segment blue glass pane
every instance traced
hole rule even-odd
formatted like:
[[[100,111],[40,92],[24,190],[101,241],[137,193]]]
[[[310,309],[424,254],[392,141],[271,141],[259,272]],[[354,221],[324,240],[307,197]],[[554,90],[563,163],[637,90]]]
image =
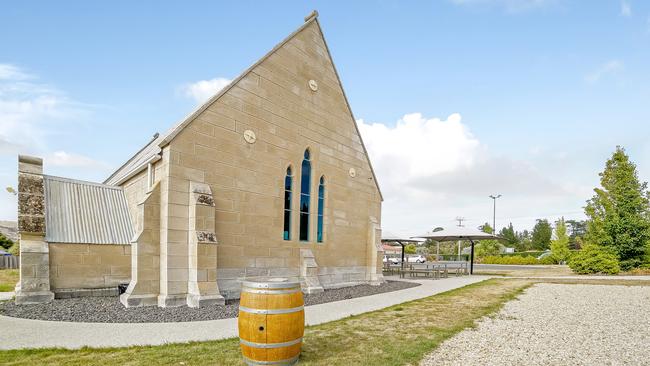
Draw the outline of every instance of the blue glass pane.
[[[324,191],[325,189],[323,185],[320,185],[319,188],[318,197],[320,198],[324,198]]]
[[[285,191],[284,205],[284,209],[289,210],[291,209],[291,191]]]
[[[306,149],[304,153],[304,159],[309,160],[310,158],[310,153],[309,149]]]
[[[324,202],[323,198],[319,198],[318,203],[318,215],[321,216],[323,215],[324,207]]]
[[[310,199],[309,195],[302,195],[301,193],[300,200],[300,212],[305,213],[309,213]]]
[[[301,193],[305,193],[306,194],[310,193],[310,187],[311,165],[309,161],[305,160],[304,160],[302,164],[301,177]]]
[[[291,211],[289,210],[285,210],[284,213],[284,240],[290,240],[290,233]]]
[[[300,240],[303,241],[308,241],[309,239],[309,214],[305,213],[301,213],[300,216]]]
[[[288,175],[288,176],[285,177],[285,190],[291,190],[292,188],[292,177]]]
[[[317,229],[317,242],[322,242],[323,240],[323,216],[321,215],[318,216]]]

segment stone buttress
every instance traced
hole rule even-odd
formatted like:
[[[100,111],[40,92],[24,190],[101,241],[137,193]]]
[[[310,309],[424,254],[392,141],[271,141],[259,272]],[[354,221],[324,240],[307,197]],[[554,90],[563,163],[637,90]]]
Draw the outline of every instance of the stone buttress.
[[[29,304],[51,302],[54,298],[54,294],[50,290],[49,244],[45,241],[46,228],[45,219],[45,197],[42,159],[28,156],[20,155],[19,159],[18,186],[18,228],[20,239],[20,280],[16,288],[16,304]]]

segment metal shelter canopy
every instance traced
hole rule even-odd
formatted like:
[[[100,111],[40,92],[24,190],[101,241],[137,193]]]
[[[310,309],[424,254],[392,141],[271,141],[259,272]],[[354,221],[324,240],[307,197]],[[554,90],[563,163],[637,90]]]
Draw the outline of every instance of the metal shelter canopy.
[[[469,240],[471,244],[470,265],[470,274],[473,274],[474,254],[474,247],[475,245],[474,240],[504,240],[504,239],[492,234],[486,233],[476,228],[458,227],[454,227],[432,232],[428,232],[422,235],[415,236],[412,238],[418,238],[429,239],[441,242],[442,241],[446,241]]]
[[[382,235],[381,242],[394,242],[400,244],[402,250],[401,253],[401,266],[404,267],[405,251],[404,253],[405,246],[409,243],[420,242],[421,240],[414,239],[414,237],[410,237],[402,235],[397,235],[391,232],[385,231],[382,230]]]

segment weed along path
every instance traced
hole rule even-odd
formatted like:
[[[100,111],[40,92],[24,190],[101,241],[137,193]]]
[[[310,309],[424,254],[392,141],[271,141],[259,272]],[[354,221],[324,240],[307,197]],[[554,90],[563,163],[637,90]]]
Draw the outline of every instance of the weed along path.
[[[475,277],[460,277],[457,281],[475,279],[474,283],[432,296],[397,304],[386,308],[307,327],[300,365],[395,365],[416,364],[428,353],[446,339],[474,324],[475,320],[498,311],[504,303],[514,298],[534,282],[521,279],[479,279]],[[19,365],[45,364],[52,365],[118,365],[184,364],[189,365],[243,365],[237,339],[232,338],[223,340],[154,346],[140,346],[121,348],[85,348],[76,350],[48,349],[15,350],[0,352],[0,364]],[[346,303],[339,302],[338,307],[346,307]],[[445,281],[429,281],[433,283],[442,283]],[[387,295],[395,297],[397,292]],[[423,285],[413,289],[422,289]]]
[[[170,343],[217,340],[237,336],[237,318],[203,321],[171,323],[83,323],[44,321],[0,316],[0,349],[42,348],[47,347],[78,348],[85,347],[120,347],[138,345],[158,345]],[[388,307],[397,304],[426,297],[486,280],[486,276],[464,276],[438,280],[419,280],[420,286],[397,291],[310,306],[305,308],[307,325],[314,325]]]

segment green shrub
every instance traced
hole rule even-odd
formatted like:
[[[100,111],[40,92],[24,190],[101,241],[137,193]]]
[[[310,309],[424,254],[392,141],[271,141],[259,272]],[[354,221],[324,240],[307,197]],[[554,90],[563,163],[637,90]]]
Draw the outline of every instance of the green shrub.
[[[528,252],[524,252],[504,253],[500,254],[500,256],[505,257],[517,256],[522,257],[532,257],[536,258],[540,256],[542,254],[546,252],[544,251],[532,251]]]
[[[479,261],[483,264],[496,264],[519,265],[530,265],[541,264],[535,257],[529,256],[524,257],[520,256],[509,256],[505,257],[499,256],[487,256],[483,258]]]
[[[591,244],[593,245],[588,245],[582,250],[572,255],[569,261],[569,266],[575,273],[584,274],[594,274],[598,273],[603,274],[616,274],[620,272],[620,267],[617,255],[599,246]]]
[[[8,250],[9,253],[15,256],[19,256],[20,254],[20,250],[19,243],[17,242],[13,244]]]
[[[548,255],[539,260],[538,261],[539,264],[549,265],[558,264],[558,260],[552,255]]]
[[[495,256],[499,254],[503,251],[504,246],[495,240],[484,240],[475,246],[475,256],[480,258],[488,256]]]

